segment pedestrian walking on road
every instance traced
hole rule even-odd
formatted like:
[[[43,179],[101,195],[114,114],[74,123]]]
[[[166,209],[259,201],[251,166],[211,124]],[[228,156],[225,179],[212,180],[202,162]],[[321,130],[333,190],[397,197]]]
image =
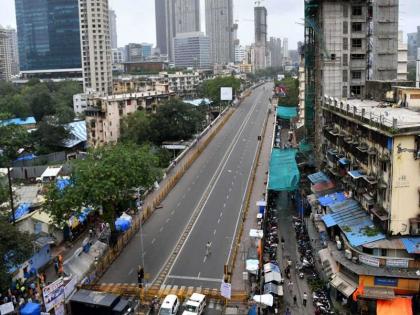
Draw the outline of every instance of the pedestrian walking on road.
[[[307,299],[308,297],[306,292],[304,292],[303,297],[303,306],[306,307],[307,301]]]
[[[295,294],[293,298],[294,306],[297,306],[297,297]]]
[[[138,283],[140,288],[143,287],[144,273],[144,269],[143,267],[139,265],[137,274],[138,276]]]
[[[206,251],[205,255],[206,257],[210,255],[211,253],[211,247],[212,243],[209,241],[208,243],[207,241],[206,247]]]
[[[289,279],[288,286],[290,293],[294,292],[293,291],[293,282],[290,280]]]
[[[286,308],[285,315],[291,315],[291,312],[289,308]]]
[[[283,251],[284,249],[284,247],[285,241],[282,235],[281,240],[281,247]]]

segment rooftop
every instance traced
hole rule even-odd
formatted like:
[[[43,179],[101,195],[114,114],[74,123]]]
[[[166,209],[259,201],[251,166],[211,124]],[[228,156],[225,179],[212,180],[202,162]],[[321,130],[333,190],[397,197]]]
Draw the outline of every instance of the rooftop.
[[[0,125],[6,126],[11,125],[17,125],[22,126],[36,124],[36,121],[34,117],[28,117],[26,118],[16,118],[0,121]]]
[[[171,91],[167,92],[149,91],[145,91],[147,92],[137,92],[129,93],[117,94],[101,97],[98,98],[105,101],[119,101],[133,99],[144,98],[156,96],[167,96],[172,94],[175,93]]]
[[[362,120],[368,123],[374,123],[380,126],[398,130],[405,129],[420,128],[420,113],[408,108],[397,107],[397,105],[384,102],[380,102],[371,100],[351,99],[347,100],[344,99],[340,100],[325,96],[326,104],[340,110],[337,112],[358,120]]]

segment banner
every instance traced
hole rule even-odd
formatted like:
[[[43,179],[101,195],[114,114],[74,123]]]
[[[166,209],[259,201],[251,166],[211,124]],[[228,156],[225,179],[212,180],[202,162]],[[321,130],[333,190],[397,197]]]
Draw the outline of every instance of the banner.
[[[44,302],[46,309],[47,313],[48,312],[56,306],[57,306],[61,303],[64,303],[64,282],[62,278],[59,278],[54,282],[47,286],[43,288],[43,294]]]
[[[221,295],[227,299],[231,299],[231,284],[229,283],[222,282],[221,287]]]

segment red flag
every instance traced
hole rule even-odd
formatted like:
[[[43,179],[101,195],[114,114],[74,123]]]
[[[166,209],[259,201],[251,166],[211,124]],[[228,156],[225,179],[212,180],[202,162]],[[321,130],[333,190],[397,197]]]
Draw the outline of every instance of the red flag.
[[[353,301],[357,302],[357,300],[358,296],[363,294],[364,292],[364,281],[363,279],[355,292],[354,291],[352,298],[353,296]]]

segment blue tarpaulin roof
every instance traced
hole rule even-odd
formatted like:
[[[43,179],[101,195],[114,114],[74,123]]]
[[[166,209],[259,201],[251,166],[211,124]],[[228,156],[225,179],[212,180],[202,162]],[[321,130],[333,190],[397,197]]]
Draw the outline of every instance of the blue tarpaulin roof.
[[[251,307],[248,312],[248,315],[257,315],[257,309],[256,305],[255,305],[251,306]]]
[[[410,238],[402,238],[402,242],[408,253],[413,254],[420,254],[420,237],[412,237]]]
[[[297,107],[290,107],[282,106],[278,106],[276,111],[277,115],[277,118],[284,119],[291,119],[297,116]]]
[[[348,159],[344,158],[340,158],[339,161],[340,164],[345,165],[349,164],[350,161]]]
[[[342,210],[350,211],[355,209],[359,209],[360,207],[359,203],[356,200],[352,199],[345,199],[345,200],[332,204],[328,205],[329,210],[334,213],[335,212],[344,211]]]
[[[70,185],[71,181],[68,179],[59,179],[58,181],[57,179],[56,186],[59,191],[60,191],[64,190],[66,187]]]
[[[20,314],[23,315],[40,315],[41,313],[41,308],[40,304],[34,303],[26,303],[20,310]]]
[[[87,141],[87,134],[86,123],[83,119],[83,121],[78,121],[66,124],[65,128],[69,133],[69,135],[67,139],[63,141],[63,146],[67,148],[71,148],[79,144]]]
[[[356,179],[360,178],[364,176],[361,172],[357,170],[352,170],[354,171],[348,171],[348,173],[352,178]]]
[[[346,200],[346,197],[345,197],[343,192],[334,192],[336,193],[328,194],[318,198],[318,200],[322,207],[323,206],[327,206],[342,202]]]
[[[30,209],[30,204],[28,203],[21,203],[15,211],[15,220],[17,220],[21,218],[27,214],[29,213]],[[12,220],[12,217],[11,218]]]
[[[25,118],[16,118],[0,121],[0,126],[4,126],[15,125],[22,126],[36,124],[36,121],[34,117],[29,117]]]
[[[379,232],[368,235],[367,236],[366,229],[374,226],[373,222],[367,214],[359,205],[355,206],[354,202],[350,201],[345,201],[341,204],[348,206],[343,206],[337,211],[333,213],[325,215],[322,218],[327,227],[338,225],[347,238],[350,244],[355,247],[360,246],[375,241],[380,240],[385,238],[385,235]]]
[[[16,161],[21,161],[32,160],[36,158],[37,156],[33,154],[26,154],[24,155],[23,155],[17,158]]]
[[[292,149],[287,149],[283,150],[278,148],[273,148],[270,161],[269,178],[268,189],[276,191],[293,191],[297,189],[299,184],[300,179],[300,175],[295,158],[296,154],[296,150]]]
[[[307,176],[309,180],[310,180],[312,184],[315,184],[321,182],[326,182],[330,181],[329,177],[322,172],[316,172],[318,173],[311,174]]]

